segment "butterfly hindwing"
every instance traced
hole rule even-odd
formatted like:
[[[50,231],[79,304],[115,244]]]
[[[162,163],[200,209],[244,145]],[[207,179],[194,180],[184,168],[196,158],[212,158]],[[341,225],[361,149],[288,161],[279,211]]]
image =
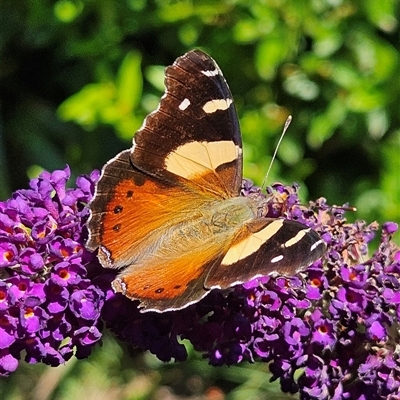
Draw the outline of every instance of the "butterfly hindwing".
[[[113,283],[114,290],[122,293],[133,300],[140,299],[141,307],[145,307],[146,311],[164,311],[181,309],[202,299],[210,291],[204,287],[205,276],[209,270],[217,266],[223,255],[217,256],[221,250],[219,243],[215,243],[205,249],[199,246],[185,249],[185,251],[172,258],[155,257],[143,264],[134,265],[125,269]]]

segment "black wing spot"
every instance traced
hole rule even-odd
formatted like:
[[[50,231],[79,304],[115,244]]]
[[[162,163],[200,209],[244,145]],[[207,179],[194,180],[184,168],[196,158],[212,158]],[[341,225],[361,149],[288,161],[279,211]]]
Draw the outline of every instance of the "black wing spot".
[[[118,214],[118,213],[122,212],[123,208],[123,207],[122,205],[119,205],[115,206],[114,210],[114,214]]]
[[[128,190],[130,191],[127,191],[126,196],[127,198],[131,198],[133,196],[134,192],[132,190]]]
[[[183,286],[181,285],[177,285],[175,286],[174,287],[175,291],[176,290],[181,288]]]
[[[159,289],[155,290],[155,293],[159,294],[163,292],[164,290],[164,288],[157,288]]]
[[[121,224],[118,224],[114,225],[112,229],[113,229],[114,232],[119,232],[121,228]]]

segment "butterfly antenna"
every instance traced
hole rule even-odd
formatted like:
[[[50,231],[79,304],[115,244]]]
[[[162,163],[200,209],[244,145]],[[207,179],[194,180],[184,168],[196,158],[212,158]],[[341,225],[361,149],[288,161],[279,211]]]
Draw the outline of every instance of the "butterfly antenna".
[[[269,166],[266,174],[261,187],[263,191],[265,189],[265,185],[270,171],[273,163],[276,157],[276,155],[282,140],[292,120],[292,117],[293,116],[289,115],[286,120],[283,130],[276,147]]]

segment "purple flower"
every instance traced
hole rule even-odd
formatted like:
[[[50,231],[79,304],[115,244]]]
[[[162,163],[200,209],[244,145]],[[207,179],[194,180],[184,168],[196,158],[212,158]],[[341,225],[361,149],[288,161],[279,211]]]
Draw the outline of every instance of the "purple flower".
[[[66,286],[55,283],[51,280],[48,280],[45,285],[44,289],[46,294],[47,302],[46,308],[48,312],[52,314],[56,314],[64,311],[68,305],[70,294],[68,289]]]
[[[81,263],[81,259],[76,259],[71,262],[63,261],[55,265],[51,274],[51,280],[58,285],[62,287],[66,287],[72,285],[78,285],[81,281],[86,272],[85,267]]]
[[[391,235],[397,232],[398,228],[398,224],[393,222],[387,222],[382,225],[382,227],[383,231],[390,235]]]
[[[315,268],[308,268],[308,278],[306,287],[307,289],[306,293],[306,297],[310,300],[321,300],[324,292],[329,286],[326,275],[324,271],[320,265]]]
[[[44,267],[44,261],[41,255],[36,252],[35,249],[28,247],[20,252],[19,257],[19,261],[21,265],[21,270],[24,274],[29,275],[33,275],[41,271]]]
[[[13,356],[10,352],[8,348],[4,349],[0,349],[0,377],[1,375],[5,376],[9,374],[10,372],[14,372],[17,368],[19,363],[18,359]]]
[[[91,282],[87,279],[89,263],[95,260],[95,256],[84,249],[86,231],[85,224],[88,214],[86,205],[93,193],[95,180],[100,176],[95,172],[89,177],[78,178],[76,189],[67,189],[66,184],[70,174],[68,166],[65,169],[51,173],[45,172],[30,182],[30,189],[20,190],[14,193],[11,199],[0,203],[0,349],[3,349],[0,358],[0,375],[6,375],[15,370],[22,351],[26,353],[26,361],[32,363],[42,362],[55,366],[63,363],[72,356],[74,348],[83,353],[86,347],[92,347],[102,334],[95,334],[90,342],[81,339],[83,329],[99,332],[97,327],[101,325],[100,312],[104,299],[104,292],[99,288],[90,289]],[[80,305],[74,299],[82,293]]]
[[[385,328],[379,321],[375,321],[367,328],[367,332],[366,335],[369,340],[374,341],[374,340],[379,341],[385,338],[387,333]]]
[[[76,357],[79,359],[87,358],[91,353],[93,345],[94,345],[101,339],[102,335],[98,328],[94,326],[88,327],[90,326],[84,326],[74,332],[74,336],[73,340],[76,348]]]
[[[0,316],[0,349],[4,349],[8,348],[16,341],[17,329],[18,325],[17,323],[17,319],[9,315],[3,314],[5,315]]]
[[[325,319],[320,309],[316,309],[311,315],[309,320],[313,322],[313,331],[311,341],[316,344],[320,345],[324,349],[332,349],[336,342],[337,330],[332,320],[326,318]]]
[[[17,259],[18,251],[16,246],[5,238],[0,238],[0,268],[3,267],[8,267],[17,264]]]
[[[99,289],[92,285],[85,288],[81,284],[82,290],[76,290],[71,294],[70,299],[70,303],[69,307],[72,312],[76,317],[91,321],[97,321],[100,316],[100,311],[102,306],[104,293]]]

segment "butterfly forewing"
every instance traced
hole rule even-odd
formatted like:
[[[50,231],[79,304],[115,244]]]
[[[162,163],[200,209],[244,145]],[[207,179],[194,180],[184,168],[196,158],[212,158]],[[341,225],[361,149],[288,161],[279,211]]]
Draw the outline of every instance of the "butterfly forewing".
[[[224,289],[239,283],[246,282],[261,276],[265,276],[273,272],[291,276],[323,255],[325,249],[325,245],[316,232],[300,223],[292,220],[264,218],[257,218],[244,224],[232,239],[228,249],[218,267],[211,270],[206,279],[205,284],[207,288],[219,288]]]
[[[134,166],[143,171],[162,180],[176,182],[187,180],[200,185],[206,190],[226,197],[239,194],[242,176],[242,145],[237,116],[229,88],[218,66],[209,56],[198,50],[194,50],[177,59],[174,64],[166,69],[166,91],[157,110],[148,116],[140,130],[134,135],[134,145],[131,158]]]
[[[99,257],[103,267],[114,268],[132,267],[137,269],[142,268],[143,260],[148,259],[156,247],[162,249],[163,242],[168,243],[166,232],[176,226],[182,225],[198,217],[198,209],[207,209],[214,203],[215,198],[206,193],[157,179],[142,172],[132,166],[130,159],[130,151],[128,150],[119,154],[104,166],[100,180],[97,185],[95,197],[90,205],[91,211],[91,217],[88,223],[90,235],[86,245],[89,249],[94,250],[99,247]]]

